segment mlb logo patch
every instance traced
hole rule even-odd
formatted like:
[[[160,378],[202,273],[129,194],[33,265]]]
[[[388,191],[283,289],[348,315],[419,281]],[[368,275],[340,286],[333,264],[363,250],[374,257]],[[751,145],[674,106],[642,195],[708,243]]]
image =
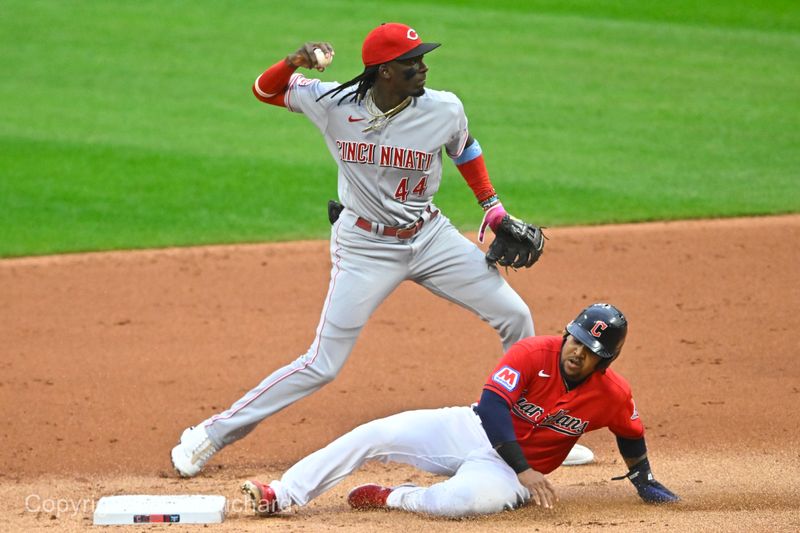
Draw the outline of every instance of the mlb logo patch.
[[[520,373],[514,369],[508,366],[504,366],[492,376],[492,380],[510,392],[514,390],[517,386],[519,381]]]

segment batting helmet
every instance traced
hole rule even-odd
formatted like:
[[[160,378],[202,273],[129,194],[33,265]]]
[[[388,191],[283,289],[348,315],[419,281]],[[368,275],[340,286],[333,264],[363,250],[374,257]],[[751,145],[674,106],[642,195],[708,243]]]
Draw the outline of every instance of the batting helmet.
[[[598,368],[603,369],[607,368],[619,355],[625,340],[627,332],[627,321],[624,315],[612,305],[604,303],[595,303],[586,308],[572,321],[566,327],[567,332],[601,358]]]

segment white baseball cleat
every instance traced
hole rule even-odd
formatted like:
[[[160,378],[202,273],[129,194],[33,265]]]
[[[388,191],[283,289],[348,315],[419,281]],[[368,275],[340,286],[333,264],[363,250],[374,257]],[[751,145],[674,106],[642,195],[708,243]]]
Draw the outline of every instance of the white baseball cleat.
[[[571,466],[587,464],[594,461],[594,453],[588,448],[579,444],[575,444],[569,453],[566,459],[562,462],[562,466]]]
[[[188,428],[182,433],[179,444],[172,449],[171,456],[172,462],[175,469],[182,477],[192,477],[198,474],[211,457],[220,450],[218,449],[210,439],[203,425],[202,424]]]

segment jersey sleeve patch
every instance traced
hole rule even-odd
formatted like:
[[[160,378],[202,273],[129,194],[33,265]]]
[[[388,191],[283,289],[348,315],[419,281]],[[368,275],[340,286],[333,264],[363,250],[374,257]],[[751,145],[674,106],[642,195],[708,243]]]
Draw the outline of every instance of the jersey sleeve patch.
[[[633,406],[633,412],[630,418],[631,420],[635,420],[639,419],[639,414],[634,401],[632,399],[631,402]]]
[[[493,374],[492,379],[493,382],[498,384],[508,391],[511,392],[515,390],[519,382],[520,372],[506,365],[505,365]]]

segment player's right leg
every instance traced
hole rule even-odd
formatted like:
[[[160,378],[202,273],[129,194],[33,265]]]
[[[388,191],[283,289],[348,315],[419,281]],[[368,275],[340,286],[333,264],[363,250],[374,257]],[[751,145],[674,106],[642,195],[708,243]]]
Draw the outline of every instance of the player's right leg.
[[[331,251],[332,268],[329,287],[314,341],[307,352],[289,364],[273,372],[226,410],[185,431],[180,442],[172,451],[172,462],[178,472],[185,477],[195,476],[216,452],[251,432],[259,422],[320,388],[335,378],[351,352],[361,330],[374,310],[406,276],[405,261],[396,259],[392,245],[398,241],[377,242],[350,222],[346,227],[341,223],[348,218],[344,214],[332,228]]]

